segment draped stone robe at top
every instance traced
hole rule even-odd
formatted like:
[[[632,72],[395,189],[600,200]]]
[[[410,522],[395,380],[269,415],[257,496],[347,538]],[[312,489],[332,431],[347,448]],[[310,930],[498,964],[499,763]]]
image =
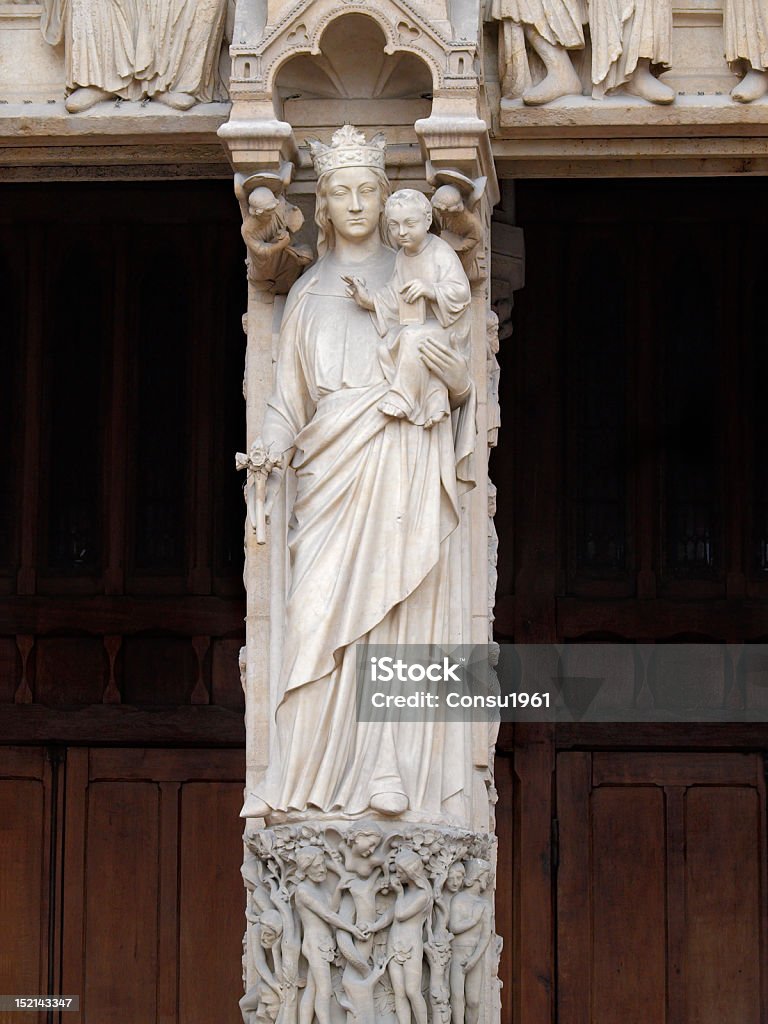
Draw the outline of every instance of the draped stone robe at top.
[[[219,74],[219,60],[227,12],[228,0],[142,0],[137,41],[137,62],[144,69],[141,74],[147,94],[151,96],[166,92],[180,92],[192,95],[201,103],[227,99]]]
[[[375,793],[405,792],[412,816],[459,823],[468,821],[471,755],[469,729],[465,723],[369,723],[356,721],[356,643],[385,644],[459,642],[461,625],[452,619],[450,537],[459,524],[459,492],[472,486],[470,466],[475,437],[474,388],[464,405],[431,430],[385,415],[376,408],[389,386],[376,354],[380,341],[373,318],[347,297],[342,275],[364,273],[368,287],[375,292],[392,279],[394,252],[383,247],[363,264],[342,264],[331,250],[295,284],[288,297],[281,333],[275,384],[264,421],[263,441],[283,451],[295,446],[296,495],[288,536],[291,563],[281,675],[276,703],[276,733],[267,773],[253,792],[277,811],[317,810],[355,816],[366,812]]]
[[[170,91],[188,93],[203,102],[227,99],[219,74],[219,60],[229,0],[45,0],[42,27],[44,39],[53,46],[65,41],[67,60],[67,85],[70,90],[80,87],[93,86],[125,99],[137,99]]]
[[[51,45],[65,44],[66,82],[68,89],[92,86],[125,99],[135,99],[141,96],[142,88],[135,78],[144,69],[137,63],[136,44],[140,0],[43,0],[42,32],[45,39]]]
[[[759,70],[768,68],[768,3],[764,0],[724,0],[723,21],[726,60],[730,63],[745,60],[751,68]]]
[[[592,82],[606,91],[627,83],[641,59],[649,59],[652,65],[670,68],[672,52],[672,11],[671,0],[589,0],[589,21],[592,46]]]

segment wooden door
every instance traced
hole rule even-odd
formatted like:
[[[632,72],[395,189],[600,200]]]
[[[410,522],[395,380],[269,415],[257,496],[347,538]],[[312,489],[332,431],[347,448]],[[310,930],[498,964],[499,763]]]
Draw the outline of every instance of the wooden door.
[[[604,753],[562,753],[557,760],[557,811],[559,826],[559,862],[557,892],[558,1024],[761,1024],[766,1018],[765,982],[766,868],[764,764],[761,755],[733,753]]]
[[[80,997],[80,1012],[49,1016],[27,1012],[1,1014],[8,1024],[98,1024],[116,1019],[146,1024],[238,1024],[245,894],[239,868],[242,861],[242,823],[238,816],[243,790],[242,750],[0,747],[0,992],[5,995],[69,995]]]
[[[136,1021],[145,1024],[236,1024],[241,1021],[237,1001],[242,991],[241,966],[245,895],[239,869],[242,861],[242,823],[238,817],[243,791],[242,751],[235,750],[70,749],[67,762],[62,949],[62,992],[81,996],[81,1014],[66,1014],[66,1024],[98,1024],[110,1020]]]
[[[45,748],[0,747],[0,992],[5,995],[33,996],[49,992],[49,959],[51,882],[57,869],[52,864],[51,823],[56,817],[52,802],[60,804],[52,780],[51,761]],[[2,1013],[3,1024],[42,1024],[46,1014],[22,1011]]]

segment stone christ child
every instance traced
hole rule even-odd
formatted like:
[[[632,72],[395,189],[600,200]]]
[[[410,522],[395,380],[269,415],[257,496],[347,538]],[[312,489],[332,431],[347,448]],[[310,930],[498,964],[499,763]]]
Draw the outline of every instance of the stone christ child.
[[[379,411],[396,418],[404,418],[427,429],[450,415],[450,405],[446,385],[428,369],[422,357],[424,347],[435,341],[461,349],[468,333],[465,314],[471,299],[467,277],[452,246],[429,231],[432,219],[432,206],[424,195],[415,189],[401,189],[387,199],[384,211],[390,238],[399,246],[393,276],[385,287],[371,296],[362,277],[344,277],[349,295],[363,308],[373,312],[378,332],[388,340],[379,352],[382,366],[391,386],[378,405]],[[426,316],[425,303],[431,314]]]

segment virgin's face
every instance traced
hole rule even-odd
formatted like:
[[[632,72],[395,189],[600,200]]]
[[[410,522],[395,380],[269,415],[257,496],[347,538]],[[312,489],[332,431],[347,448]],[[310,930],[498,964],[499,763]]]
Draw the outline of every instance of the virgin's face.
[[[378,228],[382,205],[379,183],[371,171],[365,168],[340,168],[332,173],[326,191],[327,209],[328,217],[338,236],[349,241],[368,239]]]

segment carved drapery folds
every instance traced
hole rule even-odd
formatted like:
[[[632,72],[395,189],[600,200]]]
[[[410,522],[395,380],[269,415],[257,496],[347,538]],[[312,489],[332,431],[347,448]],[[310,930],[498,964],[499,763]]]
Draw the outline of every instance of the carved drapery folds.
[[[364,820],[349,826],[294,824],[249,833],[243,873],[248,891],[248,929],[245,961],[246,993],[240,1004],[245,1024],[343,1024],[423,1024],[478,1023],[483,1002],[496,985],[500,940],[495,933],[492,897],[495,845],[493,837],[452,829],[401,824],[383,828],[379,822]]]
[[[657,74],[670,67],[672,44],[672,0],[634,0],[629,5],[618,0],[559,0],[543,3],[539,0],[491,0],[490,17],[499,23],[499,72],[503,96],[510,99],[520,97],[526,105],[542,105],[566,95],[580,95],[585,89],[571,59],[585,49],[585,26],[591,42],[591,66],[589,76],[593,98],[602,98],[605,94],[620,89],[653,103],[666,104],[674,101],[674,90],[657,78]]]
[[[230,0],[93,0],[43,0],[44,13],[41,26],[45,40],[52,45],[64,44],[68,97],[65,105],[70,113],[82,112],[102,100],[114,97],[131,100],[154,99],[178,110],[187,110],[196,103],[227,99],[218,68]]]
[[[547,104],[563,96],[590,95],[595,99],[622,93],[657,104],[671,104],[675,98],[675,88],[658,77],[671,68],[673,53],[686,66],[701,59],[685,52],[693,40],[680,36],[673,46],[673,8],[671,0],[523,0],[491,0],[487,10],[489,20],[498,24],[499,79],[502,97],[531,106]],[[744,76],[731,90],[732,99],[746,103],[762,97],[768,89],[768,10],[763,0],[723,0],[722,55],[735,73]]]

